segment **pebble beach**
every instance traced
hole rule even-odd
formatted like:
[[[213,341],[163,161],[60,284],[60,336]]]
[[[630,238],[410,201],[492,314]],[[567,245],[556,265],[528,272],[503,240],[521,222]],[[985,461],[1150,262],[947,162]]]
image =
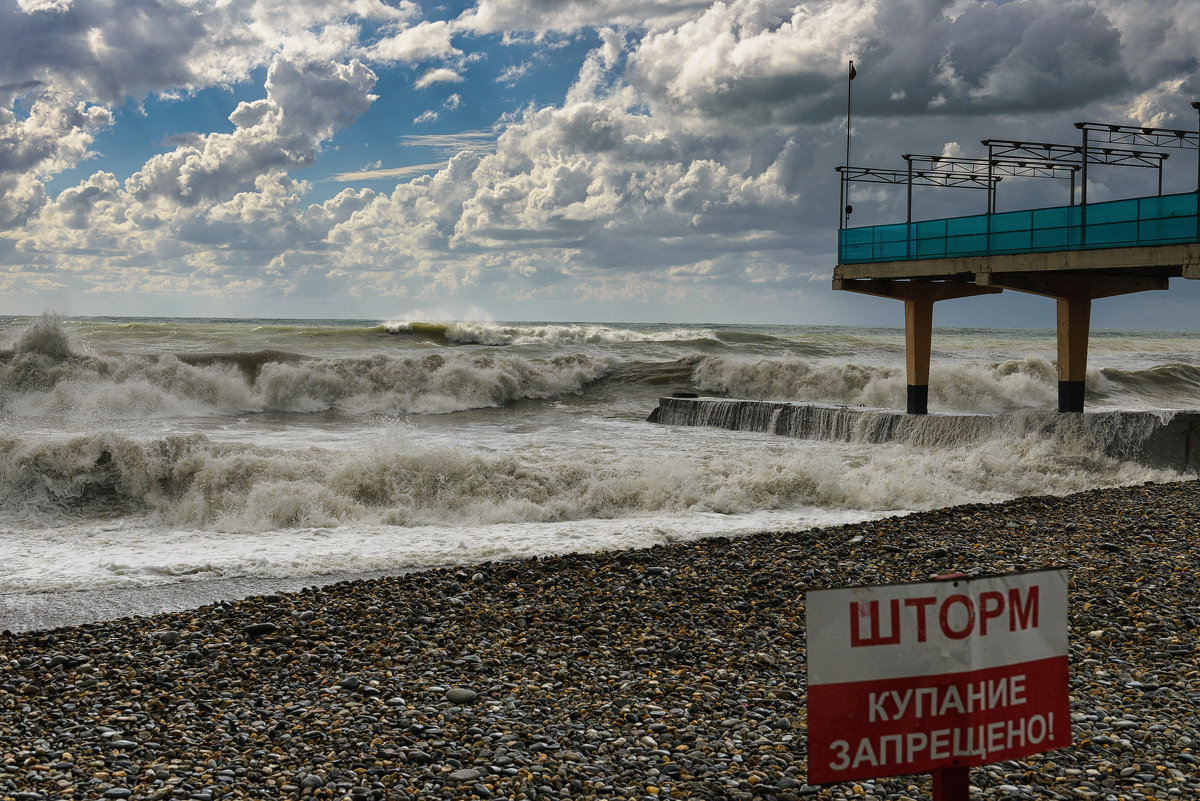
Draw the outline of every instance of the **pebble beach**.
[[[181,612],[0,635],[0,799],[216,799],[221,798],[444,799],[928,799],[929,776],[907,776],[819,787],[807,785],[804,594],[807,589],[920,580],[953,570],[978,575],[1047,567],[1069,568],[1072,746],[1035,757],[971,769],[973,799],[1200,799],[1200,675],[1195,646],[1200,617],[1200,483],[1180,481],[957,507],[839,527],[521,561],[468,565],[248,597]]]

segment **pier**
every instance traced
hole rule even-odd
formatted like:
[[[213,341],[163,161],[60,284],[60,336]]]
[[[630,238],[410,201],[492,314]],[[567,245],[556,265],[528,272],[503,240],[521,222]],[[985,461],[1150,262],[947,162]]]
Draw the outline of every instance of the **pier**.
[[[987,158],[904,155],[905,170],[840,166],[843,202],[847,201],[852,181],[906,186],[909,210],[903,223],[849,228],[844,224],[853,208],[846,202],[842,212],[833,288],[904,301],[906,340],[907,414],[927,414],[934,302],[1012,290],[1053,298],[1057,303],[1058,412],[1083,412],[1092,300],[1138,292],[1168,289],[1170,278],[1200,280],[1200,154],[1197,158],[1197,192],[1161,195],[1163,166],[1170,149],[1200,150],[1200,131],[1077,122],[1082,143],[1074,145],[984,139]],[[1088,204],[1087,200],[1088,166],[1100,164],[1158,169],[1159,195]],[[1069,205],[998,213],[995,198],[1000,180],[1014,175],[1071,179]],[[913,222],[912,199],[915,186],[961,187],[987,190],[987,213]]]

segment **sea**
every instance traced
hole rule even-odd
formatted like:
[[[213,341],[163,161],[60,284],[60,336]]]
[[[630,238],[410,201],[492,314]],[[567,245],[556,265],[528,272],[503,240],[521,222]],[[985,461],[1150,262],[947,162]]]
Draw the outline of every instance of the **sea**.
[[[680,393],[904,410],[904,330],[884,327],[487,322],[67,317],[0,317],[0,629],[59,625],[98,616],[161,611],[227,595],[438,566],[614,549],[825,526],[954,505],[1185,477],[1102,454],[1092,444],[1011,432],[996,439],[926,446],[812,440],[647,422],[660,397]],[[942,328],[935,331],[929,406],[932,414],[999,414],[1057,407],[1053,330]],[[1088,410],[1193,410],[1200,407],[1200,332],[1093,331],[1086,399]]]

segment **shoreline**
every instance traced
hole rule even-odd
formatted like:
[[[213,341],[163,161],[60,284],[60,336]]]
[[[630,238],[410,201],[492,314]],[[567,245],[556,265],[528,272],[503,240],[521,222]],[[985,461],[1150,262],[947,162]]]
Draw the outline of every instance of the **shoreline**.
[[[126,617],[150,617],[161,614],[185,612],[216,603],[240,601],[254,596],[298,592],[309,586],[325,586],[352,581],[374,579],[403,574],[412,570],[397,569],[354,573],[339,573],[311,576],[273,578],[261,577],[240,577],[179,582],[146,586],[121,586],[66,592],[0,595],[0,630],[16,633],[33,632],[112,621]]]
[[[896,777],[818,788],[806,785],[805,719],[804,591],[823,587],[921,580],[942,572],[997,573],[1062,565],[1070,569],[1070,685],[1075,745],[1034,757],[971,769],[975,798],[1184,798],[1200,796],[1200,671],[1196,666],[1196,630],[1200,625],[1200,483],[1194,480],[962,506],[821,529],[436,569],[322,586],[219,602],[185,611],[0,636],[6,666],[0,686],[0,797],[148,798],[311,795],[318,798],[550,798],[913,799],[929,796],[929,776]]]

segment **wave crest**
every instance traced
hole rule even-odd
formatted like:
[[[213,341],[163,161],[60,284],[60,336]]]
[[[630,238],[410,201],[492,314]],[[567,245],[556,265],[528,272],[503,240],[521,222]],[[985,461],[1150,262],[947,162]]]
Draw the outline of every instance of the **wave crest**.
[[[648,342],[685,342],[718,339],[718,335],[707,329],[632,330],[601,325],[573,324],[513,324],[470,322],[391,321],[384,324],[386,330],[395,335],[412,335],[446,343],[497,346],[533,344],[564,345],[599,345]]]
[[[339,452],[316,448],[285,449],[213,441],[202,435],[175,436],[145,442],[114,434],[92,434],[46,441],[0,434],[0,521],[13,526],[148,515],[153,523],[176,528],[248,533],[350,525],[445,526],[635,518],[658,514],[739,514],[813,506],[828,509],[875,510],[918,509],[1037,493],[1065,493],[1098,485],[1178,478],[1177,474],[1114,459],[1073,437],[1002,433],[985,443],[975,440],[931,448],[891,444],[856,444],[816,448],[788,441],[759,441],[755,447],[718,450],[699,460],[689,458],[677,432],[648,431],[647,438],[662,437],[653,448],[503,451],[414,442],[401,432],[386,430],[377,445],[362,451]],[[682,448],[670,458],[664,448]]]
[[[16,341],[13,350],[19,356],[42,356],[54,362],[65,361],[75,355],[71,347],[69,339],[58,317],[47,312],[27,328]]]
[[[380,354],[370,357],[287,364],[272,363],[264,366],[255,389],[265,406],[271,410],[308,412],[335,409],[357,413],[439,413],[498,406],[525,399],[544,399],[577,392],[607,374],[613,365],[610,359],[581,356],[560,356],[545,360],[506,355],[434,354],[423,357],[396,358]]]
[[[762,358],[754,359],[723,356],[706,356],[695,367],[693,381],[702,390],[746,399],[799,401],[880,408],[904,407],[906,400],[906,378],[902,368],[852,364],[835,364],[825,361],[814,362],[800,359]],[[930,381],[930,404],[957,411],[992,413],[1053,404],[1057,396],[1056,373],[1053,363],[1043,359],[1018,359],[991,365],[953,363],[935,366]],[[1099,374],[1092,374],[1090,387],[1098,382]]]
[[[23,417],[72,417],[83,421],[272,411],[301,413],[331,411],[372,414],[441,413],[500,406],[524,399],[545,399],[576,393],[610,373],[617,362],[613,357],[570,354],[541,359],[506,353],[450,352],[416,356],[377,354],[371,356],[319,359],[273,350],[251,352],[168,355],[74,355],[57,325],[35,325],[20,341],[30,343],[0,356],[0,404],[8,413]],[[67,354],[59,359],[45,353]]]

